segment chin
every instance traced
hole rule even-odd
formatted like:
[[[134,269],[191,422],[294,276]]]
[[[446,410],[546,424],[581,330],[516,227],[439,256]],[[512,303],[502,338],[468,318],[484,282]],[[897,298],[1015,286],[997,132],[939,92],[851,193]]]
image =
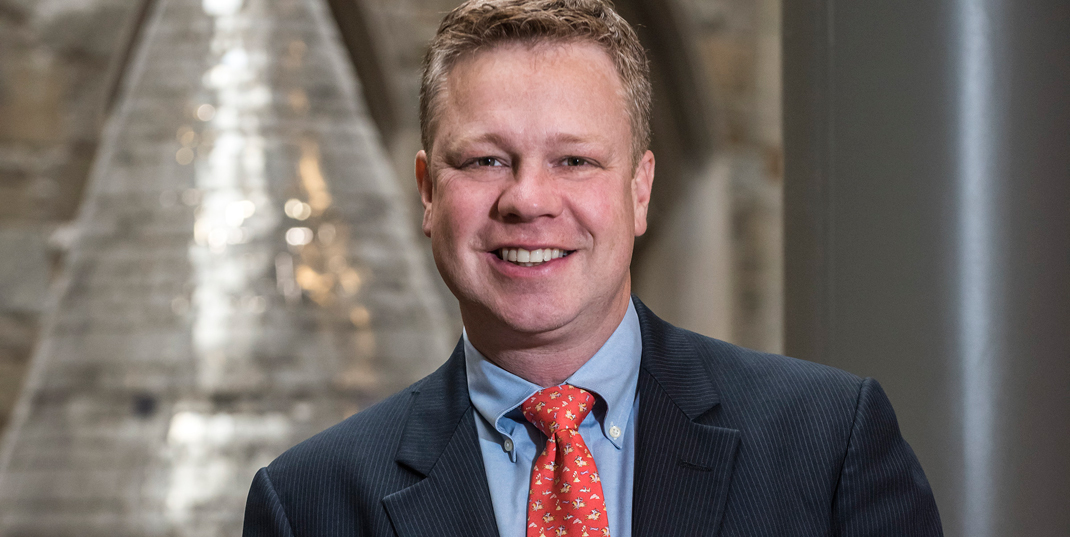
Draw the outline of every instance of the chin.
[[[504,317],[500,319],[512,330],[518,333],[523,334],[534,335],[548,333],[559,329],[567,325],[567,320],[558,318],[523,316],[514,316],[512,317]]]
[[[497,309],[491,313],[504,324],[516,332],[531,334],[544,333],[558,329],[567,324],[569,319],[574,316],[569,314],[567,309],[556,306],[551,303],[545,303],[533,305],[529,304],[517,304],[513,303]]]
[[[501,326],[516,333],[535,335],[554,331],[568,325],[570,321],[576,318],[575,312],[567,305],[547,299],[543,297],[531,297],[527,300],[501,300],[478,307],[488,316]]]

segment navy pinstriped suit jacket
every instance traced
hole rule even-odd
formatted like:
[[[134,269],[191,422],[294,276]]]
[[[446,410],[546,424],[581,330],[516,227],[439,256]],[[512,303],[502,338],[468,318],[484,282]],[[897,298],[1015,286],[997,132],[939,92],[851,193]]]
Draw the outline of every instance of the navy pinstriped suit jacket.
[[[921,467],[900,433],[891,405],[877,382],[813,363],[751,351],[680,329],[663,322],[635,299],[643,341],[633,502],[633,536],[942,536],[936,505]],[[245,509],[245,537],[368,536],[496,536],[497,532],[467,387],[462,346],[458,345],[451,358],[440,369],[407,389],[292,448],[256,474]]]

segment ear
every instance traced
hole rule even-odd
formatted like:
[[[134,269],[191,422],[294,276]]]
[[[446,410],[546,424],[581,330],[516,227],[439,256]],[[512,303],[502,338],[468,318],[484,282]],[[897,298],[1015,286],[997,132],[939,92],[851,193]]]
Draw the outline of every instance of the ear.
[[[420,150],[416,155],[415,166],[415,176],[418,189],[424,209],[422,224],[422,229],[426,236],[431,237],[431,226],[432,204],[434,188],[433,182],[431,177],[427,154],[424,150]]]
[[[648,150],[643,156],[635,171],[635,175],[632,181],[632,187],[634,222],[634,233],[637,237],[643,235],[647,229],[647,216],[655,170],[655,159],[653,153]]]

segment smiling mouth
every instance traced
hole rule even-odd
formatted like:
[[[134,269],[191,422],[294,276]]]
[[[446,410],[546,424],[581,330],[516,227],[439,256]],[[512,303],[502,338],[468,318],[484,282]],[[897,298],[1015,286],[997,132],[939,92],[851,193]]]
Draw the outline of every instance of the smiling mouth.
[[[573,251],[550,248],[542,249],[528,250],[521,248],[501,248],[494,251],[495,255],[500,259],[525,267],[531,267],[543,264],[552,260],[570,255]]]

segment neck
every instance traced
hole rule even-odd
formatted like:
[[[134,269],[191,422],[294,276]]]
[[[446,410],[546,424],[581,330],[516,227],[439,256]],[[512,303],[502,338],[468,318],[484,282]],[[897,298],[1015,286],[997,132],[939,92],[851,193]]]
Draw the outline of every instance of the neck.
[[[481,354],[496,365],[528,381],[543,387],[555,386],[561,384],[587,362],[605,343],[620,324],[628,308],[631,294],[625,294],[622,300],[616,300],[604,315],[596,316],[597,322],[582,325],[578,322],[542,333],[522,333],[499,326],[490,328],[488,323],[471,323],[462,312],[469,340]]]

